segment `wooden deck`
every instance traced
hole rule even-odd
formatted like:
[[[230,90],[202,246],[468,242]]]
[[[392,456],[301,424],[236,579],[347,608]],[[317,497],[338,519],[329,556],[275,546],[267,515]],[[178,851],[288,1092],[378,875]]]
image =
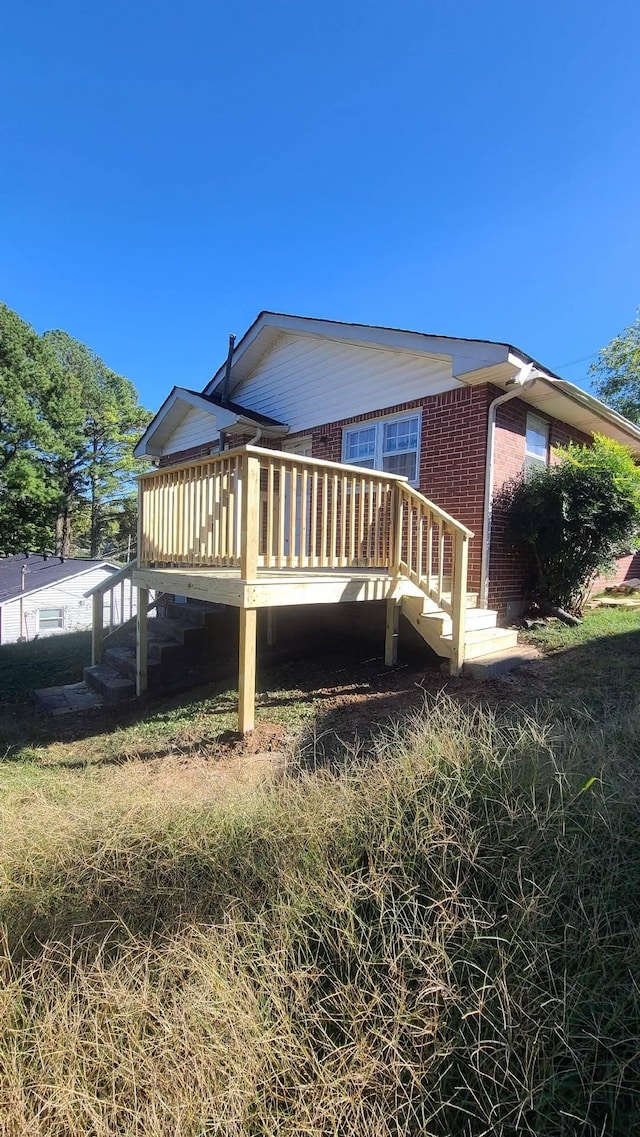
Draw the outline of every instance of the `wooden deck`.
[[[406,600],[420,603],[410,617],[429,643],[440,646],[454,674],[458,674],[464,661],[468,546],[472,533],[396,475],[246,445],[236,450],[142,475],[139,480],[138,554],[136,564],[126,567],[137,590],[137,691],[146,690],[147,622],[150,593],[166,592],[238,607],[240,624],[239,727],[243,733],[254,728],[257,608],[378,600],[387,602],[385,662],[394,663],[401,603]],[[94,654],[100,654],[100,630],[94,636]],[[423,616],[435,615],[444,622],[421,622]]]
[[[163,568],[134,569],[133,582],[135,586],[242,608],[256,608],[382,600],[398,594],[399,581],[384,570],[355,569],[349,570],[283,569],[278,571],[258,568],[255,580],[244,580],[239,569],[227,568]]]

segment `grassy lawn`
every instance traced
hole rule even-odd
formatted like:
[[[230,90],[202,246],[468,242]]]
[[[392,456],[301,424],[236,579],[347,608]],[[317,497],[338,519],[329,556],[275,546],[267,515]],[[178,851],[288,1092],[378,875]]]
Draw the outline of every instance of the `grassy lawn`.
[[[634,1075],[640,1052],[640,791],[639,612],[599,609],[575,629],[553,624],[526,636],[550,654],[512,678],[479,684],[404,665],[388,672],[379,661],[344,652],[274,667],[263,674],[256,733],[243,743],[235,733],[235,692],[230,685],[73,720],[36,720],[28,695],[43,671],[36,652],[0,649],[0,728],[6,760],[0,764],[0,1129],[8,1137],[197,1137],[217,1133],[251,1137],[422,1136],[632,1137],[640,1131],[640,1087]],[[59,674],[69,678],[82,647],[49,645]]]

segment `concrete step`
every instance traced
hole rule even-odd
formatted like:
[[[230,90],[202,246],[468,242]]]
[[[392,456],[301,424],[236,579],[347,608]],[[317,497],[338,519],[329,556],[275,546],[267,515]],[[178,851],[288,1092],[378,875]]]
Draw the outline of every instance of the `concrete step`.
[[[175,641],[151,636],[148,640],[148,659],[156,661],[165,666],[174,666],[180,663],[189,653],[188,647]],[[136,637],[134,632],[128,636],[124,642],[135,652],[136,648]]]
[[[166,617],[175,620],[179,623],[204,628],[215,622],[216,618],[225,611],[224,605],[211,603],[204,601],[190,600],[186,603],[169,602],[165,605]]]
[[[96,711],[104,707],[104,699],[98,694],[89,688],[85,682],[70,684],[35,690],[33,693],[36,703],[41,711],[54,717]]]
[[[158,640],[172,641],[185,646],[191,643],[197,643],[202,636],[203,628],[195,624],[186,623],[177,619],[165,617],[166,618],[157,617],[153,622],[153,628],[149,620],[149,637]]]
[[[103,663],[85,668],[83,674],[84,681],[89,688],[101,696],[106,703],[112,704],[130,700],[136,698],[136,689],[135,682],[119,673],[107,664]]]
[[[513,671],[520,667],[539,662],[545,656],[536,648],[528,645],[516,644],[515,646],[493,654],[472,659],[466,660],[463,667],[463,675],[480,680],[493,678]]]
[[[123,644],[106,649],[104,656],[104,662],[116,672],[135,683],[136,679],[136,651],[129,646]],[[147,665],[148,689],[157,689],[161,684],[163,669],[162,663],[158,660],[148,656]]]

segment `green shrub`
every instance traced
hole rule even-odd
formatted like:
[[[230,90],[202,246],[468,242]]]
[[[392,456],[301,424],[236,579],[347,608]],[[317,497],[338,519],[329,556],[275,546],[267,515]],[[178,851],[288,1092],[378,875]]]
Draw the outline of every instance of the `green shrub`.
[[[545,606],[557,606],[579,614],[591,583],[597,574],[610,568],[616,556],[635,544],[640,518],[640,472],[630,451],[616,441],[597,435],[591,447],[573,444],[555,451],[557,464],[533,469],[527,479],[508,487],[503,502],[507,515],[507,539],[527,555],[531,568],[530,591],[532,599]]]

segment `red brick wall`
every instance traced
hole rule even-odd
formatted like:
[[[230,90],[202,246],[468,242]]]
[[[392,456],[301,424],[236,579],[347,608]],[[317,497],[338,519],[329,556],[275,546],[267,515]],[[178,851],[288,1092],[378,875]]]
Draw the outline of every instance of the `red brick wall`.
[[[482,519],[483,507],[488,391],[487,386],[480,388],[465,387],[419,400],[395,404],[343,420],[328,422],[299,434],[312,436],[312,456],[340,463],[342,459],[342,436],[344,428],[389,414],[422,409],[419,488],[439,506],[471,529],[476,536],[470,543],[469,566],[469,588],[478,590],[480,580]]]
[[[512,399],[497,409],[494,449],[494,473],[493,486],[494,500],[491,525],[491,553],[489,569],[489,606],[505,613],[511,604],[521,604],[531,572],[531,566],[523,557],[508,546],[504,536],[506,521],[499,499],[500,491],[509,483],[522,477],[525,457],[526,417],[530,412],[549,423],[550,448],[570,442],[590,443],[590,437],[548,416],[518,399]],[[490,400],[502,393],[498,388],[490,388]]]
[[[598,577],[595,582],[591,590],[592,595],[597,594],[609,586],[622,584],[629,580],[640,579],[640,552],[632,553],[620,558],[616,563],[615,569],[612,575],[608,577]]]

